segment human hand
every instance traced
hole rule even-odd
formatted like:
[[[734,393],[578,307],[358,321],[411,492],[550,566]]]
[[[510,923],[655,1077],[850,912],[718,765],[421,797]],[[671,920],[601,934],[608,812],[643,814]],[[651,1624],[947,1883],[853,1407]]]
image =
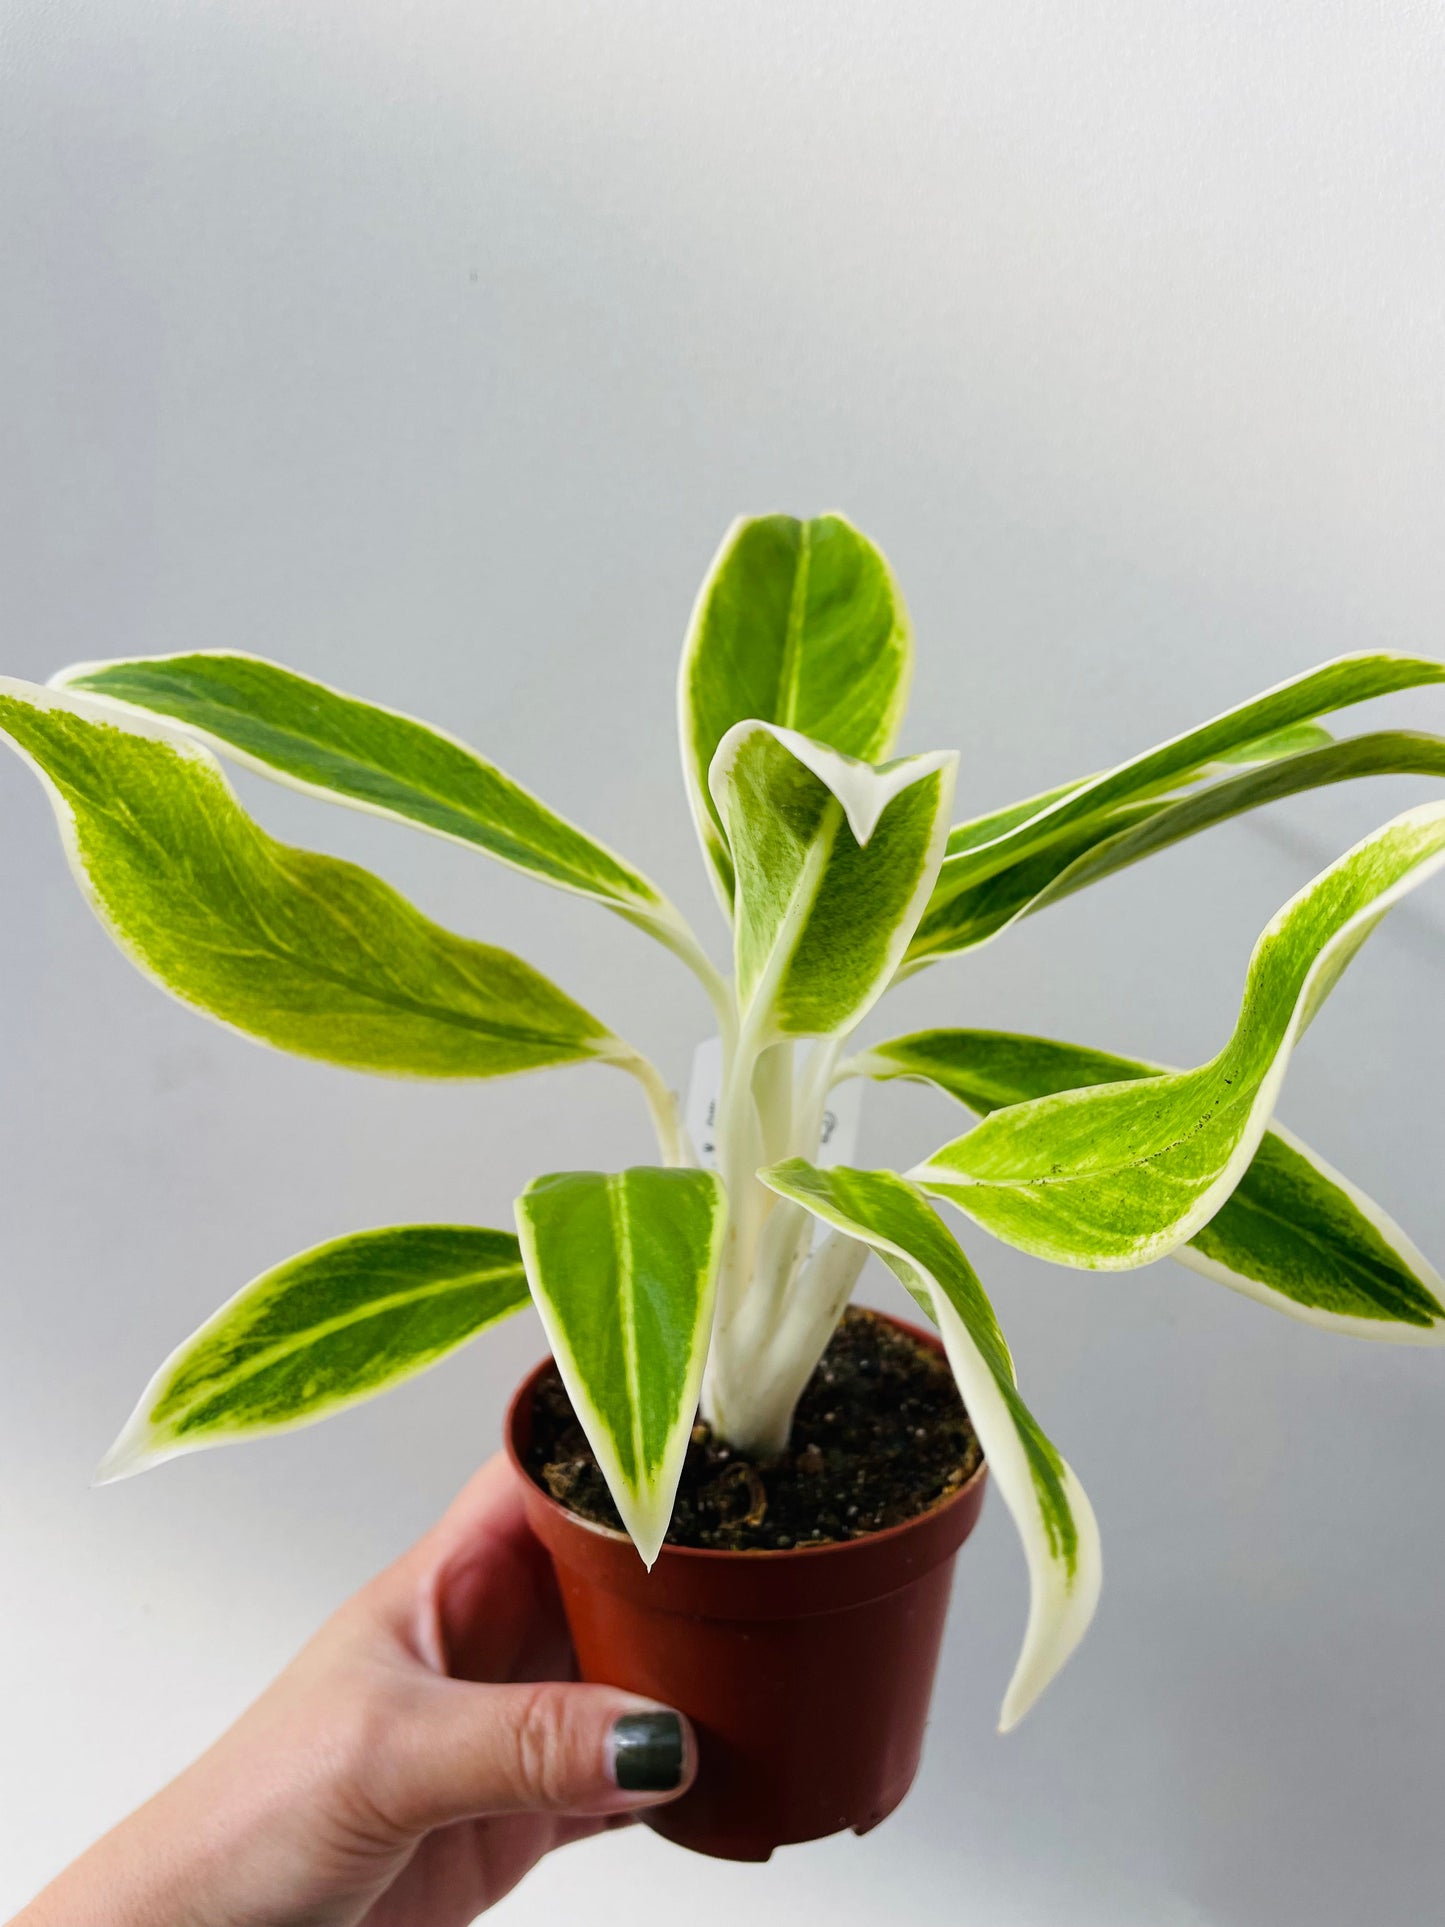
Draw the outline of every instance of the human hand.
[[[528,1530],[512,1473],[499,1455],[476,1475],[435,1528],[338,1611],[254,1705],[204,1756],[78,1860],[20,1914],[11,1927],[463,1927],[500,1898],[551,1849],[627,1822],[632,1814],[686,1789],[696,1754],[685,1720],[615,1688],[570,1682],[571,1652],[549,1561]]]

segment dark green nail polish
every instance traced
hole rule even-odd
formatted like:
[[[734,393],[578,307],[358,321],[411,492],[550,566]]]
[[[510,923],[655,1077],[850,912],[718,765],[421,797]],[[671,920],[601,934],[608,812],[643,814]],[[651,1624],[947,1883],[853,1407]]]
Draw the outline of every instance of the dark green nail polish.
[[[684,1765],[683,1727],[677,1714],[670,1711],[652,1711],[622,1716],[612,1727],[613,1773],[618,1788],[630,1792],[665,1792],[675,1790],[681,1782]]]

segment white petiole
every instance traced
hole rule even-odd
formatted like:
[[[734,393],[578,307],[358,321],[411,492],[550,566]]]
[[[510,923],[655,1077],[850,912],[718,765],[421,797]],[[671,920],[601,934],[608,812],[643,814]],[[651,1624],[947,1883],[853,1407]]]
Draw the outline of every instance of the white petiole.
[[[727,1192],[730,1211],[700,1411],[713,1430],[738,1449],[772,1456],[786,1446],[794,1408],[837,1325],[868,1253],[863,1243],[833,1233],[810,1255],[814,1219],[801,1207],[772,1193],[755,1175],[759,1168],[795,1156],[818,1157],[827,1103],[845,1037],[822,1038],[800,1065],[793,1040],[760,1041],[744,1024],[726,1038],[715,1134],[717,1164]]]

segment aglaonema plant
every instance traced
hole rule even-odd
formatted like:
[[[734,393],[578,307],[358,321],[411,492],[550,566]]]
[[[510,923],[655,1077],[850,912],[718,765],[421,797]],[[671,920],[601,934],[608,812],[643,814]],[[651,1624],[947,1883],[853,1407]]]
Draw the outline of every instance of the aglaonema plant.
[[[657,1166],[539,1176],[516,1203],[516,1231],[435,1224],[365,1230],[300,1253],[245,1286],[163,1363],[101,1469],[114,1479],[183,1452],[307,1424],[411,1376],[533,1300],[572,1402],[643,1561],[659,1554],[697,1407],[720,1437],[754,1457],[775,1453],[872,1250],[933,1320],[1027,1559],[1032,1604],[1002,1723],[1019,1719],[1080,1640],[1100,1589],[1099,1533],[1081,1485],[1022,1399],[1009,1351],[977,1273],[932,1200],[1021,1251],[1079,1270],[1127,1270],[1169,1256],[1288,1315],[1358,1338],[1445,1341],[1443,1280],[1379,1207],[1272,1118],[1293,1048],[1347,964],[1386,912],[1445,862],[1445,802],[1407,810],[1359,843],[1283,905],[1255,945],[1233,1034],[1207,1063],[1182,1071],[1037,1037],[946,1027],[850,1048],[855,1031],[892,984],[1001,937],[1018,920],[1200,830],[1281,797],[1372,773],[1445,774],[1445,739],[1392,728],[1336,739],[1318,719],[1367,699],[1445,679],[1442,663],[1381,652],[1335,659],[1115,767],[955,825],[953,753],[890,757],[910,684],[912,641],[903,599],[880,552],[840,516],[739,521],[705,578],[683,650],[678,706],[687,797],[733,944],[733,975],[722,975],[678,911],[648,878],[448,733],[245,654],[207,652],[84,663],[42,687],[0,682],[0,728],[44,783],[78,884],[117,945],[165,990],[261,1043],[363,1072],[482,1079],[589,1060],[638,1080],[657,1130]],[[658,941],[702,982],[723,1042],[714,1170],[700,1169],[668,1082],[642,1053],[511,952],[443,930],[364,869],[276,842],[240,806],[220,758],[322,797],[417,825],[603,905]],[[920,1079],[980,1119],[908,1172],[820,1167],[819,1134],[831,1090],[847,1077]]]

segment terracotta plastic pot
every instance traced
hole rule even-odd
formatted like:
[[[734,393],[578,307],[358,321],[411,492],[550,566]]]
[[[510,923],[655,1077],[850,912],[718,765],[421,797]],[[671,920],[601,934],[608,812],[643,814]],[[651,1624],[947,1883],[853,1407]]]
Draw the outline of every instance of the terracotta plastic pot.
[[[917,1771],[956,1555],[977,1520],[985,1493],[985,1465],[943,1502],[908,1523],[844,1543],[786,1550],[724,1551],[665,1546],[649,1574],[625,1535],[582,1519],[551,1498],[525,1471],[535,1387],[551,1361],[545,1361],[523,1382],[508,1412],[506,1444],[522,1486],[530,1524],[553,1558],[582,1678],[632,1690],[684,1711],[695,1724],[699,1747],[698,1780],[685,1796],[645,1816],[658,1833],[696,1851],[733,1860],[766,1860],[777,1846],[875,1826],[901,1802]],[[939,1349],[933,1336],[893,1320],[920,1341]]]

